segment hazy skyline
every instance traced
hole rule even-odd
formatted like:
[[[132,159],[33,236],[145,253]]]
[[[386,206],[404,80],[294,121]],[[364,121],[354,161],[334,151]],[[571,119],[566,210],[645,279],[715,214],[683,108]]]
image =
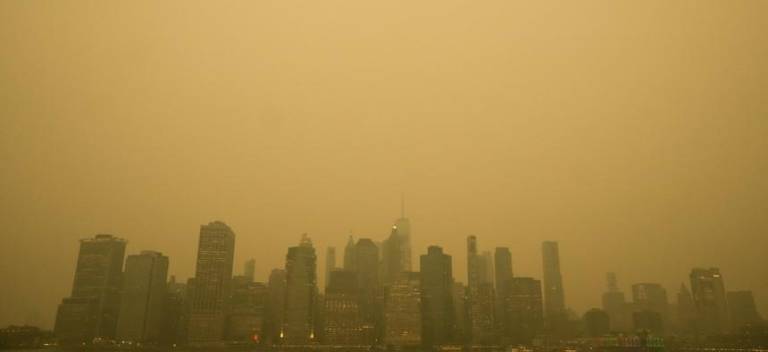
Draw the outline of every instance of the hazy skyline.
[[[235,2],[90,2],[0,1],[0,283],[0,326],[26,322],[51,327],[58,302],[71,290],[79,239],[107,232],[128,240],[127,254],[156,249],[170,258],[169,272],[184,280],[193,274],[199,226],[214,220],[224,220],[235,232],[235,271],[240,274],[244,260],[256,258],[256,280],[265,281],[270,269],[283,266],[287,247],[297,244],[302,233],[309,233],[324,264],[325,247],[343,248],[349,234],[383,240],[400,212],[400,193],[406,194],[407,216],[411,218],[414,259],[435,243],[453,258],[454,278],[466,283],[466,235],[476,235],[481,250],[510,246],[515,275],[541,278],[541,241],[559,240],[566,305],[582,312],[599,305],[606,271],[616,272],[623,291],[636,282],[659,282],[672,298],[692,267],[720,267],[728,290],[752,289],[761,312],[768,316],[768,13],[767,1],[518,2],[512,1],[284,1]]]

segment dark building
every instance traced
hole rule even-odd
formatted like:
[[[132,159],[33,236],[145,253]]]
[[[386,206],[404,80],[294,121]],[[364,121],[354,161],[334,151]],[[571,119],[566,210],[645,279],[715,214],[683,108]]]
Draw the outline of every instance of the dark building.
[[[0,329],[0,350],[6,349],[11,350],[34,349],[39,349],[55,341],[55,337],[51,331],[45,331],[33,326],[17,326],[11,325],[6,328]]]
[[[93,238],[81,240],[72,292],[70,297],[63,300],[58,309],[55,326],[55,332],[62,345],[89,343],[96,338],[111,339],[115,337],[119,312],[123,262],[125,255],[126,241],[111,235],[99,234]]]
[[[412,271],[412,259],[411,236],[411,227],[410,220],[405,217],[404,201],[401,207],[401,216],[396,220],[394,225],[397,229],[398,234],[400,237],[400,256],[402,263],[403,271]]]
[[[331,272],[336,269],[336,247],[329,247],[326,249],[325,264],[325,273],[324,277],[325,283],[325,287],[329,286],[330,280]]]
[[[421,306],[420,277],[419,273],[411,272],[401,272],[387,287],[385,296],[383,322],[384,327],[383,340],[384,344],[390,346],[417,346],[421,345],[422,327]]]
[[[379,277],[380,270],[379,249],[375,243],[370,239],[366,238],[360,238],[353,248],[353,260],[355,264],[355,270],[358,287],[359,306],[361,317],[363,323],[362,334],[366,343],[373,344],[380,333],[381,305],[378,304],[381,287]]]
[[[343,269],[349,271],[354,271],[355,269],[354,256],[355,258],[354,250],[355,246],[355,242],[352,236],[350,235],[347,243],[344,250],[344,254]]]
[[[282,326],[282,332],[283,342],[290,345],[303,345],[316,342],[315,335],[315,314],[318,307],[318,295],[316,273],[316,253],[311,241],[305,233],[298,246],[290,247],[286,259],[286,280],[284,318]]]
[[[391,284],[395,279],[399,278],[399,273],[407,271],[406,267],[405,258],[403,257],[404,238],[400,233],[397,226],[393,226],[389,237],[384,241],[382,251],[383,276],[382,283],[386,285]]]
[[[681,284],[680,290],[677,295],[677,304],[676,308],[677,314],[677,330],[687,334],[695,331],[697,316],[695,305],[691,294],[685,284]]]
[[[506,283],[507,280],[513,277],[511,251],[506,247],[497,247],[494,254],[495,276],[495,283],[497,291],[500,291],[502,286]]]
[[[730,315],[730,321],[732,329],[737,330],[750,325],[755,325],[763,321],[757,310],[752,291],[731,291],[727,293],[728,304]]]
[[[501,289],[500,299],[502,299],[503,315],[499,318],[502,331],[502,342],[506,344],[529,344],[537,334],[542,332],[544,322],[542,292],[541,282],[532,278],[520,277],[515,277],[506,280]]]
[[[329,283],[326,289],[324,302],[325,312],[324,336],[326,345],[363,345],[366,341],[360,304],[358,274],[352,271],[340,270],[335,270],[330,273]]]
[[[233,261],[235,241],[235,233],[224,222],[216,221],[205,225],[201,225],[199,237],[195,276],[190,287],[190,312],[188,330],[188,343],[195,345],[202,345],[223,342],[227,310],[227,300],[231,294],[232,284]]]
[[[557,242],[549,241],[545,241],[542,245],[543,269],[543,282],[545,317],[549,324],[554,325],[557,321],[565,320],[565,305],[564,292],[560,267],[559,247]]]
[[[453,287],[452,264],[452,259],[450,255],[444,254],[442,248],[437,246],[430,246],[426,255],[420,256],[421,280],[421,298],[423,319],[422,340],[425,345],[431,346],[451,343],[454,329]]]
[[[467,288],[462,282],[454,282],[452,289],[453,313],[454,325],[453,338],[455,343],[459,344],[463,344],[467,342],[469,331],[468,321],[469,321],[466,304],[467,298]]]
[[[633,313],[633,323],[635,331],[647,331],[655,335],[662,335],[664,332],[664,325],[662,316],[659,312],[648,310],[642,310]]]
[[[270,274],[268,284],[268,305],[266,311],[264,334],[267,343],[275,343],[280,342],[283,322],[285,302],[286,292],[286,272],[282,269],[273,269]]]
[[[477,236],[469,236],[467,239],[467,262],[468,284],[467,307],[469,322],[469,340],[476,344],[489,344],[495,342],[495,327],[494,314],[496,309],[495,304],[495,293],[492,282],[488,282],[484,279],[485,263],[484,259],[478,253]]]
[[[628,332],[632,329],[631,312],[625,299],[624,293],[619,288],[615,273],[607,273],[606,277],[607,283],[607,291],[602,294],[602,305],[603,309],[609,316],[611,331]]]
[[[266,315],[266,306],[268,298],[268,290],[266,284],[259,282],[253,282],[249,276],[235,276],[232,281],[233,285],[227,320],[226,338],[230,341],[247,341],[255,343],[261,342],[264,335],[264,323]]]
[[[244,275],[250,282],[254,282],[255,280],[255,259],[250,259],[244,263]]]
[[[170,280],[166,285],[164,304],[163,322],[160,329],[160,344],[166,346],[182,345],[186,344],[188,333],[187,328],[188,324],[189,306],[189,300],[187,296],[187,284],[183,283],[177,283],[175,277],[171,276]]]
[[[603,336],[608,334],[610,330],[610,318],[607,312],[601,309],[593,308],[585,313],[583,318],[587,336],[592,337],[598,337]]]
[[[634,311],[643,311],[647,310],[659,313],[665,325],[668,321],[669,304],[666,290],[659,284],[652,283],[640,283],[632,285],[632,290]]]
[[[126,260],[121,305],[117,328],[117,337],[121,340],[139,342],[151,342],[158,343],[160,339],[161,328],[164,321],[166,292],[167,292],[166,284],[169,262],[168,257],[153,251],[143,251],[138,255],[129,255]]]
[[[690,278],[692,295],[696,313],[696,331],[703,334],[718,333],[726,331],[728,327],[728,310],[726,294],[724,283],[722,276],[717,268],[695,268],[691,271]]]

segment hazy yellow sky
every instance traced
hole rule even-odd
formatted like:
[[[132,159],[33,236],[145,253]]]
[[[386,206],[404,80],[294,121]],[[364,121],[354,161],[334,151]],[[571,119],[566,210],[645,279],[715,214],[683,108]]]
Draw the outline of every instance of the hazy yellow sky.
[[[428,244],[440,244],[453,256],[456,279],[466,282],[465,236],[477,234],[481,249],[510,246],[516,274],[541,277],[540,241],[560,240],[567,304],[579,312],[599,304],[605,271],[616,271],[625,290],[635,282],[661,282],[673,297],[692,266],[720,266],[728,289],[753,289],[764,315],[768,310],[768,1],[557,1],[469,0],[373,1],[325,0],[205,1],[50,1],[0,0],[0,322],[52,325],[56,304],[70,292],[79,238],[107,232],[129,239],[128,254],[149,248],[170,255],[172,273],[186,280],[193,272],[199,225],[219,218],[236,230],[236,272],[246,258],[256,257],[259,280],[282,264],[286,248],[307,231],[322,253],[327,245],[343,246],[349,233],[382,240],[399,212],[399,196],[404,191],[413,225],[414,253],[424,253]]]

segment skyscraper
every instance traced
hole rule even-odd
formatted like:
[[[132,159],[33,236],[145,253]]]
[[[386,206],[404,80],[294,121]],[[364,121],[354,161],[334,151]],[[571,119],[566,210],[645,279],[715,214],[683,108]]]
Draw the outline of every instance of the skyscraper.
[[[677,295],[677,319],[681,332],[690,333],[695,331],[697,317],[695,305],[691,294],[685,284],[681,284],[680,290]]]
[[[315,314],[317,306],[316,255],[315,250],[309,237],[305,233],[298,246],[290,247],[286,259],[286,294],[282,334],[284,343],[291,345],[302,345],[315,342]]]
[[[453,292],[452,259],[450,255],[444,254],[442,248],[437,246],[430,246],[426,255],[420,257],[423,324],[422,336],[424,344],[430,346],[450,343],[455,329],[454,324]]]
[[[371,239],[365,238],[360,238],[354,246],[354,260],[355,264],[356,281],[359,285],[357,295],[360,301],[359,306],[362,323],[362,334],[366,343],[374,343],[378,332],[377,327],[382,308],[377,303],[381,287],[379,279],[379,249]]]
[[[325,282],[326,289],[330,282],[331,272],[336,269],[336,247],[329,247],[326,249],[325,266],[325,274],[324,278]]]
[[[188,330],[189,334],[188,343],[195,345],[202,345],[220,342],[224,337],[224,331],[228,299],[231,293],[231,285],[235,240],[235,233],[224,223],[217,220],[206,225],[201,225],[200,231],[195,275],[191,288],[191,310]]]
[[[549,241],[544,241],[542,247],[544,296],[545,318],[552,323],[565,318],[565,305],[564,292],[560,267],[559,247],[557,242]]]
[[[511,254],[509,248],[505,247],[496,247],[494,255],[495,277],[495,284],[497,291],[500,291],[506,280],[510,279],[513,275],[512,266]]]
[[[416,346],[421,344],[421,330],[422,326],[421,309],[420,274],[413,272],[400,272],[386,289],[387,291],[385,300],[384,315],[384,342],[387,345],[398,346]]]
[[[606,335],[610,330],[610,318],[607,312],[601,309],[593,308],[585,313],[583,318],[586,330],[587,336],[592,337],[598,337]]]
[[[343,270],[336,270],[331,273],[330,280],[325,292],[324,306],[325,308],[325,342],[330,345],[361,345],[365,343],[365,337],[363,331],[363,322],[360,309],[360,304],[358,276],[355,272]]]
[[[756,306],[752,291],[731,291],[727,293],[727,299],[728,303],[731,327],[734,330],[738,330],[752,324],[756,324],[762,321],[762,318],[758,312]]]
[[[400,217],[396,220],[394,225],[398,229],[398,233],[401,237],[400,244],[400,256],[402,261],[403,271],[412,271],[412,260],[411,237],[411,227],[410,220],[405,215],[405,202],[404,195],[401,199],[401,212]]]
[[[266,311],[264,335],[267,342],[275,343],[280,341],[284,316],[286,292],[286,273],[284,269],[273,269],[270,274],[268,284],[268,305]]]
[[[244,264],[244,275],[250,282],[254,282],[255,280],[255,259],[249,259],[251,260],[247,260]]]
[[[484,279],[485,260],[478,254],[477,236],[469,236],[467,239],[467,260],[468,288],[467,307],[469,322],[469,338],[473,343],[484,344],[492,343],[494,339],[494,333],[495,293],[493,287],[493,283],[488,281],[487,277]]]
[[[466,303],[467,299],[467,288],[462,282],[454,282],[452,289],[453,311],[454,326],[453,339],[455,343],[460,344],[467,342],[469,332],[468,321],[468,315]]]
[[[489,251],[482,251],[481,258],[480,262],[481,262],[480,280],[484,283],[490,283],[493,287],[495,278],[494,271],[494,263],[492,253]]]
[[[268,288],[264,283],[251,281],[250,277],[246,276],[234,276],[232,280],[232,292],[229,307],[226,332],[227,340],[244,342],[246,341],[255,343],[260,342],[264,334],[268,296]]]
[[[158,252],[150,251],[143,251],[139,254],[128,256],[125,265],[121,306],[117,328],[117,337],[121,340],[144,342],[158,342],[164,317],[164,310],[166,295],[166,283],[169,261],[167,257]]]
[[[652,283],[640,283],[632,285],[632,288],[634,311],[642,311],[647,310],[659,313],[663,323],[665,326],[668,322],[668,316],[669,304],[666,290],[659,284]]]
[[[95,337],[114,338],[116,332],[119,309],[123,262],[125,254],[126,241],[108,234],[100,234],[90,239],[84,239],[80,241],[80,247],[71,296],[63,300],[58,309],[55,326],[55,331],[62,345],[78,344],[91,341]]]
[[[389,237],[384,241],[382,255],[383,253],[383,272],[384,276],[382,282],[385,284],[389,284],[399,277],[399,273],[406,271],[405,264],[403,257],[402,242],[404,238],[399,232],[398,226],[393,226]]]
[[[619,289],[615,273],[606,273],[607,289],[602,296],[602,306],[604,311],[608,314],[611,330],[618,331],[629,331],[631,327],[631,320],[630,311],[628,308],[624,293]]]
[[[355,271],[355,266],[354,259],[355,255],[354,252],[355,242],[352,236],[350,235],[347,243],[344,250],[344,256],[343,269],[349,271]]]
[[[543,327],[543,311],[541,282],[532,278],[518,277],[514,277],[505,281],[505,284],[499,289],[502,291],[500,295],[503,315],[500,317],[503,336],[505,340],[504,343],[513,344],[529,344],[534,337],[539,333]]]
[[[692,295],[696,312],[696,324],[698,332],[703,333],[713,333],[724,332],[728,326],[728,308],[725,288],[722,276],[718,268],[695,268],[691,271],[690,278]]]

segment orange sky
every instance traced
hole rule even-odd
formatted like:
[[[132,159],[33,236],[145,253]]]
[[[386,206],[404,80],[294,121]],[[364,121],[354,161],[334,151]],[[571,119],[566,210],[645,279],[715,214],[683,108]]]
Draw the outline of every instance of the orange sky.
[[[5,1],[0,2],[0,228],[0,325],[25,322],[52,327],[56,304],[70,291],[79,238],[107,232],[129,239],[128,254],[151,248],[170,255],[171,272],[186,279],[193,271],[199,225],[219,218],[236,230],[236,272],[247,258],[256,257],[259,280],[282,264],[286,249],[308,231],[321,253],[327,245],[343,246],[349,233],[382,240],[399,211],[399,195],[404,191],[413,225],[414,254],[424,253],[429,244],[440,244],[453,256],[456,279],[466,282],[465,236],[477,234],[481,249],[510,246],[516,274],[541,277],[540,241],[560,240],[567,304],[580,312],[599,304],[605,271],[616,271],[623,288],[640,281],[663,283],[672,298],[692,266],[720,266],[728,289],[753,289],[763,314],[768,315],[768,39],[768,1],[468,1],[450,0],[396,1],[286,0],[205,2],[185,1]]]

